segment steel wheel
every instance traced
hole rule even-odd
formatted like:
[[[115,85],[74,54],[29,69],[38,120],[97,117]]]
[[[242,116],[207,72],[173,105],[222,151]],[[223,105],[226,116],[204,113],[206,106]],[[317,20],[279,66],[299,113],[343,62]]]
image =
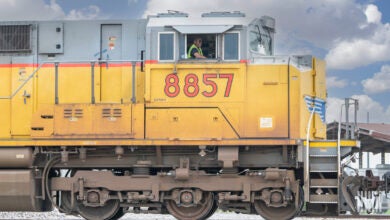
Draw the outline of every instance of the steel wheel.
[[[79,204],[78,208],[79,210],[79,214],[83,217],[89,220],[106,220],[110,219],[115,216],[118,212],[120,208],[120,204],[119,200],[108,200],[104,206],[96,207],[91,207],[82,205],[84,204]]]
[[[257,213],[265,219],[270,220],[276,220],[274,219],[281,220],[286,220],[294,218],[295,216],[299,214],[303,205],[303,191],[301,188],[299,194],[300,192],[299,199],[300,199],[298,207],[295,207],[295,203],[290,204],[285,207],[268,207],[265,203],[264,201],[258,200],[254,202],[254,207]]]
[[[179,207],[174,200],[167,200],[166,203],[166,207],[169,213],[178,219],[183,220],[200,220],[205,219],[211,215],[214,208],[214,198],[213,193],[209,192],[203,192],[203,197],[199,204],[195,206],[187,207],[182,207],[184,206]]]
[[[213,206],[209,213],[208,212],[207,216],[204,217],[204,219],[208,219],[210,217],[215,213],[218,208],[218,204],[217,200],[213,199]]]
[[[119,208],[117,212],[116,213],[112,218],[111,216],[111,220],[117,220],[124,216],[126,213],[126,209],[124,208]]]
[[[61,191],[61,203],[60,208],[68,214],[77,215],[77,208],[76,201],[74,207],[71,206],[71,192],[69,191]]]

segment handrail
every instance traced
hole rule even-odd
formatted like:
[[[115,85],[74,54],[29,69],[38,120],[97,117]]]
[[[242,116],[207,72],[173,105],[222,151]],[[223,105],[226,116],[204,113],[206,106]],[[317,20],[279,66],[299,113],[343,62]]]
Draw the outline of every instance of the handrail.
[[[310,144],[310,133],[312,121],[313,116],[315,111],[315,107],[313,105],[313,108],[311,112],[307,127],[306,142],[306,151],[305,159],[306,157],[305,164],[305,184],[307,189],[311,188],[309,187],[309,183],[310,185],[309,178],[310,174],[309,169],[309,158],[310,150],[309,152]],[[305,193],[305,195],[310,195],[307,193]]]
[[[339,122],[338,123],[338,127],[337,148],[337,163],[339,167],[338,168],[338,178],[340,178],[341,174],[341,154],[341,127],[342,113],[344,105],[343,103],[341,106]]]
[[[136,76],[135,71],[135,67],[137,62],[141,62],[144,60],[77,60],[75,61],[70,60],[66,61],[45,61],[40,64],[39,65],[28,77],[10,96],[0,96],[0,99],[11,99],[30,81],[38,72],[45,64],[54,64],[55,66],[55,103],[58,104],[58,66],[59,64],[70,63],[90,63],[91,65],[91,82],[93,86],[94,78],[94,69],[95,63],[101,64],[106,63],[119,63],[130,62],[132,66],[132,97],[131,99],[132,103],[136,103],[135,88],[135,80]],[[94,89],[92,88],[92,93],[91,102],[94,103]]]

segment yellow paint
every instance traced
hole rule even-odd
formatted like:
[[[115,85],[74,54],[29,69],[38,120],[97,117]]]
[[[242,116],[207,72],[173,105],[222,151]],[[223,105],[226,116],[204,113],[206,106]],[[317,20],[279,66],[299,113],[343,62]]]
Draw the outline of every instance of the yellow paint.
[[[146,73],[146,92],[145,97],[147,104],[146,108],[157,108],[162,109],[157,111],[159,115],[164,114],[166,116],[159,116],[159,121],[151,121],[148,114],[155,110],[147,110],[147,118],[146,131],[147,137],[156,138],[180,139],[197,138],[215,139],[226,138],[236,138],[244,136],[245,130],[243,121],[245,104],[246,65],[241,63],[235,64],[208,64],[204,65],[183,63],[175,66],[172,64],[154,64],[150,65],[150,71]],[[185,119],[186,122],[177,126],[173,122],[170,133],[162,131],[160,126],[166,126],[162,121],[169,124],[174,112],[180,115],[181,120]],[[218,123],[209,121],[214,117],[218,118]],[[180,108],[187,108],[186,113],[180,112]],[[174,110],[165,110],[168,108],[178,108]],[[176,69],[175,74],[172,69]],[[169,115],[166,111],[170,111]]]
[[[325,69],[326,71],[325,61],[317,59],[314,59],[313,64],[314,62],[314,70],[315,74],[314,78],[315,92],[315,96],[324,100],[326,100],[327,96],[326,83],[326,76]],[[326,137],[326,131],[327,131],[326,127],[326,123],[322,123],[320,116],[317,114],[315,114],[314,123],[315,131],[314,135],[316,138],[325,139]]]
[[[146,112],[146,139],[162,139],[185,140],[211,140],[234,139],[238,138],[233,129],[228,123],[220,111],[216,108],[172,108],[168,109],[161,108],[157,109],[148,109]]]
[[[334,141],[310,141],[310,147],[321,148],[337,147],[337,140],[332,140]],[[342,147],[356,147],[360,146],[360,141],[354,140],[341,140],[340,145]],[[304,141],[303,145],[306,146],[307,141]]]
[[[313,59],[313,70],[299,71],[295,66],[290,66],[290,90],[290,137],[292,138],[296,137],[299,138],[306,139],[307,129],[307,125],[310,117],[310,113],[304,100],[305,95],[321,98],[326,100],[325,67],[324,61]],[[314,114],[311,126],[310,127],[310,139],[326,139],[326,123],[322,122],[318,114]]]
[[[33,101],[32,97],[33,93],[33,79],[30,79],[24,87],[19,90],[11,101],[11,128],[10,133],[14,136],[29,136],[30,132],[31,117],[33,110]],[[23,67],[25,68],[17,67],[12,67],[11,71],[12,77],[11,90],[13,94],[27,79],[29,75],[33,72],[33,67]],[[30,98],[27,97],[30,96]]]
[[[1,111],[0,118],[0,138],[9,138],[10,136],[10,132],[11,122],[10,118],[11,110],[11,101],[8,99],[0,99],[0,107]],[[11,69],[9,68],[0,68],[0,96],[4,96],[6,97],[11,95]]]
[[[245,137],[259,137],[264,138],[269,137],[288,138],[288,87],[287,83],[288,79],[286,66],[276,65],[250,65],[248,67],[246,87],[247,89],[246,93],[245,112],[243,120],[245,123]],[[264,122],[272,120],[272,127],[266,126]],[[261,125],[261,120],[263,120],[263,127]]]
[[[41,104],[38,109],[39,110],[35,112],[32,117],[31,128],[32,128],[31,133],[31,137],[34,138],[48,138],[53,136],[54,134],[54,105],[50,104]]]
[[[91,86],[91,69],[90,65],[59,66],[58,105],[54,105],[54,66],[43,67],[31,81],[11,100],[0,100],[0,106],[2,110],[0,130],[0,146],[40,145],[44,146],[67,145],[169,145],[295,145],[297,140],[306,138],[306,129],[310,114],[304,101],[305,94],[326,99],[325,66],[323,61],[313,60],[313,70],[301,71],[292,65],[282,64],[276,65],[236,63],[207,63],[147,64],[144,72],[140,72],[140,67],[136,67],[135,95],[136,103],[132,103],[132,67],[128,65],[115,65],[107,67],[103,65],[95,65],[94,82]],[[19,76],[19,68],[1,68],[0,81],[0,95],[9,95],[20,85]],[[326,137],[326,126],[316,114],[310,129],[310,139],[321,140]],[[24,105],[24,90],[32,95]],[[312,141],[310,147],[330,147]],[[33,67],[25,67],[27,76],[33,71]],[[94,88],[95,104],[91,104],[92,88]],[[344,146],[356,146],[357,143],[342,142]],[[114,111],[121,111],[120,118]],[[335,144],[329,141],[331,148]]]
[[[122,96],[123,98],[122,89],[125,91],[129,90],[128,83],[126,83],[126,88],[122,88],[122,78],[127,79],[127,74],[132,72],[131,71],[123,72],[121,67],[112,67],[106,68],[104,65],[100,67],[100,72],[101,76],[100,81],[100,102],[105,103],[120,103],[121,101]],[[130,79],[127,80],[131,80],[131,77]]]
[[[139,104],[133,104],[132,107],[132,130],[131,132],[134,139],[138,139],[140,140],[144,138],[144,136],[145,128],[144,130],[145,125],[144,120],[145,122],[145,107],[143,103]]]

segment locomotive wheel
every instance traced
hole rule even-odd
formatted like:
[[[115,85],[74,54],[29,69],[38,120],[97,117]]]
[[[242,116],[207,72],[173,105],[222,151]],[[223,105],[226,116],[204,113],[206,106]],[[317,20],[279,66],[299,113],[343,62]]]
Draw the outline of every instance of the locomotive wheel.
[[[85,206],[84,205],[79,203],[78,210],[79,208],[79,214],[86,219],[91,220],[104,220],[111,219],[119,213],[120,213],[120,204],[119,200],[108,200],[104,206],[95,207]]]
[[[204,219],[208,219],[210,217],[215,213],[218,208],[218,204],[217,200],[213,199],[213,206],[209,213],[208,212],[207,216],[204,217]]]
[[[61,191],[61,206],[60,206],[65,212],[69,214],[75,215],[79,214],[77,212],[77,206],[75,201],[74,207],[71,206],[71,192],[69,191]],[[66,175],[67,176],[73,177],[77,171],[77,169],[71,169],[70,171],[69,169]]]
[[[264,201],[258,200],[254,202],[254,207],[256,211],[259,215],[265,219],[270,220],[278,219],[279,220],[288,220],[293,218],[299,214],[303,206],[303,191],[300,187],[299,198],[299,206],[295,208],[295,203],[291,203],[289,204],[285,207],[268,207],[265,203]]]
[[[109,218],[112,220],[117,220],[124,216],[126,213],[126,212],[125,208],[119,208],[117,212],[115,213],[113,217]]]
[[[77,210],[76,203],[74,206],[76,207],[72,207],[71,204],[71,192],[67,191],[62,191],[61,194],[61,206],[62,210],[66,211],[66,213],[74,215],[78,215]]]
[[[212,215],[215,210],[215,206],[216,206],[213,193],[209,192],[203,192],[203,197],[199,204],[190,207],[178,206],[174,200],[167,200],[166,203],[166,207],[169,213],[175,217],[176,218],[182,220],[202,220],[207,218]]]

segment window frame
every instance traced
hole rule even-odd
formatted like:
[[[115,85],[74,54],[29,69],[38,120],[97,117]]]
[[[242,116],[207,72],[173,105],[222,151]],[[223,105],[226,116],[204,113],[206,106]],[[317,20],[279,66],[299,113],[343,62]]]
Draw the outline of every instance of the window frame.
[[[240,31],[230,31],[223,33],[222,40],[222,47],[221,45],[222,53],[222,60],[227,61],[240,61],[241,57],[241,40]],[[238,55],[237,59],[225,59],[225,38],[226,34],[237,34],[238,36]]]
[[[175,61],[176,57],[176,46],[177,48],[176,41],[176,32],[172,31],[161,31],[163,32],[158,32],[157,41],[157,60],[163,62],[170,62]],[[173,58],[170,60],[161,60],[160,57],[160,36],[163,34],[173,34]]]

